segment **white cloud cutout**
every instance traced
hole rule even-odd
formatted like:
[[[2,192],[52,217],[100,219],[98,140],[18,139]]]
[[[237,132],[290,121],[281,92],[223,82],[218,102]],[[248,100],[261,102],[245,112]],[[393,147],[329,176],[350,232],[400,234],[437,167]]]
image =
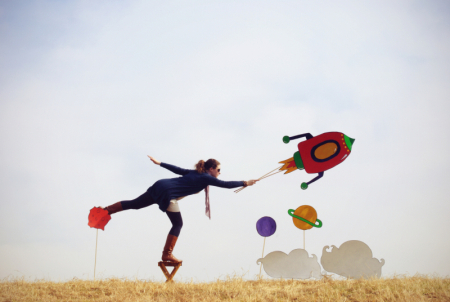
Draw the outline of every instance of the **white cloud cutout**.
[[[265,272],[270,276],[274,278],[283,278],[306,279],[313,278],[318,279],[322,278],[321,269],[317,259],[317,256],[313,254],[310,258],[308,252],[302,249],[295,249],[288,254],[288,255],[280,251],[271,252],[264,257],[257,260],[257,264],[262,263]]]

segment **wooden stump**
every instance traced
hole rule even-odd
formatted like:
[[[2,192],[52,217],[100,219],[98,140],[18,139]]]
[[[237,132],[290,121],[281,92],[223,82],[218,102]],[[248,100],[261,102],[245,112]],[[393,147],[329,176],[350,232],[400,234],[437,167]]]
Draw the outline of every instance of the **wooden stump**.
[[[158,262],[158,265],[161,269],[166,277],[166,282],[173,282],[172,278],[173,279],[176,273],[182,264],[182,262],[177,263],[168,261],[162,261]],[[170,274],[169,273],[166,267],[174,267],[174,268]]]

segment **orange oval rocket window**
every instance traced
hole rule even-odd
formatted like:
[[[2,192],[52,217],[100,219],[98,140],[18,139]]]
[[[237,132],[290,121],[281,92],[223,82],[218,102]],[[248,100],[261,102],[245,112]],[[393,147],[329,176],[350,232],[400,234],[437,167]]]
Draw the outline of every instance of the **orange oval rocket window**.
[[[320,160],[326,159],[327,158],[335,154],[338,149],[338,146],[333,142],[329,142],[327,143],[322,145],[317,148],[314,152],[315,157]]]

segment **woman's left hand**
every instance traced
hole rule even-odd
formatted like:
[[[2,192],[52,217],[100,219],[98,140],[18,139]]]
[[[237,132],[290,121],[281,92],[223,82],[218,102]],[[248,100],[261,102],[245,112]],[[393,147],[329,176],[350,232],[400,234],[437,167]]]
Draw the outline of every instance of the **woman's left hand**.
[[[148,155],[148,156],[152,162],[158,165],[162,164],[160,163],[162,162],[158,161],[154,158]]]

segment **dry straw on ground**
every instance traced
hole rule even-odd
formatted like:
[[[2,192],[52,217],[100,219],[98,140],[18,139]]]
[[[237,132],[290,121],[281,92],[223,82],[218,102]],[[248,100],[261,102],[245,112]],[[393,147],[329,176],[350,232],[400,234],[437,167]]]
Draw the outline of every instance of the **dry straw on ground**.
[[[27,282],[22,279],[4,280],[0,283],[0,301],[125,301],[270,301],[413,301],[450,301],[450,278],[416,276],[414,277],[398,277],[382,279],[364,280],[334,280],[327,278],[317,281],[279,280],[266,280],[246,281],[241,278],[229,278],[208,283],[169,283],[112,279],[93,281],[74,280],[65,282],[57,282],[41,281]]]

